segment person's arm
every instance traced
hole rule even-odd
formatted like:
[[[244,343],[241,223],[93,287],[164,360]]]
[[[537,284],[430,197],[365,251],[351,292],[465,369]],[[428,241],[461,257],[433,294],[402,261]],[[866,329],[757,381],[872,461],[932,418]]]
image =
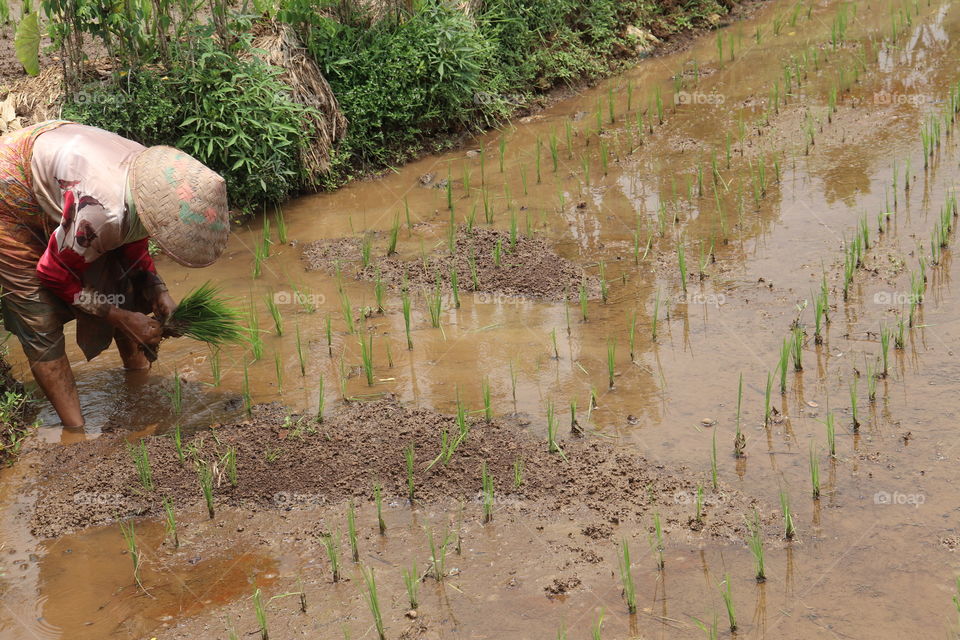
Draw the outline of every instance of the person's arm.
[[[96,291],[83,286],[83,275],[91,263],[107,252],[122,247],[122,230],[118,218],[109,214],[96,200],[88,196],[78,197],[72,190],[64,193],[63,212],[61,224],[50,237],[47,248],[38,263],[37,274],[42,284],[66,303],[82,311],[102,318],[112,326],[125,332],[138,342],[146,344],[156,344],[161,338],[160,323],[142,314],[121,309]],[[151,259],[148,265],[141,263],[150,268],[154,267]]]
[[[120,249],[125,268],[128,273],[137,273],[141,275],[140,281],[145,288],[144,295],[151,302],[155,316],[162,322],[173,313],[177,305],[170,295],[165,283],[157,272],[153,259],[149,252],[149,239],[144,239],[123,245]]]

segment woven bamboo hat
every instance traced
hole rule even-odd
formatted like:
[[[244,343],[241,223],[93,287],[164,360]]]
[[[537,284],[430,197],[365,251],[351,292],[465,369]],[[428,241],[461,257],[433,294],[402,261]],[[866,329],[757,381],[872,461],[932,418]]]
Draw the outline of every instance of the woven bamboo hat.
[[[138,154],[133,162],[130,174],[130,187],[137,213],[144,227],[152,239],[165,253],[184,266],[198,268],[210,265],[220,256],[226,246],[229,230],[229,216],[225,181],[221,176],[187,154],[169,146],[153,146]]]

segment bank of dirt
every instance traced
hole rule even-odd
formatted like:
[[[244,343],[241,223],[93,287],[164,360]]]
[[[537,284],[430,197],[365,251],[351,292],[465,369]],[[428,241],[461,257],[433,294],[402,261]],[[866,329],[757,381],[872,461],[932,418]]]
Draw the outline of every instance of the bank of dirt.
[[[587,273],[584,268],[558,254],[542,239],[494,229],[460,226],[457,230],[454,252],[450,252],[445,246],[429,255],[410,257],[390,256],[374,260],[364,267],[357,263],[356,277],[368,281],[381,280],[384,284],[396,288],[409,284],[419,289],[435,287],[439,281],[444,290],[450,290],[455,272],[459,291],[509,297],[557,300],[578,298],[581,286],[589,299],[597,299],[601,294],[600,278]],[[303,250],[303,260],[308,270],[345,271],[350,264],[360,262],[361,242],[353,237],[308,243]]]
[[[279,405],[259,406],[251,419],[235,424],[219,426],[183,442],[184,459],[181,463],[171,437],[153,435],[142,440],[149,453],[154,489],[143,489],[126,439],[113,435],[47,452],[39,464],[36,503],[30,518],[33,534],[43,537],[58,536],[75,529],[112,522],[119,517],[161,514],[164,497],[182,509],[202,502],[196,467],[208,464],[214,473],[216,507],[242,507],[254,512],[331,505],[351,499],[368,501],[374,483],[381,483],[386,499],[405,499],[408,494],[405,449],[415,447],[415,502],[446,507],[479,501],[483,463],[494,479],[498,508],[535,515],[584,514],[607,523],[646,522],[656,509],[666,520],[684,526],[692,535],[743,539],[743,518],[757,503],[724,486],[708,501],[702,521],[694,519],[694,495],[704,479],[683,469],[669,469],[599,439],[567,437],[562,440],[563,455],[547,452],[547,444],[525,418],[468,419],[469,431],[447,463],[436,461],[446,431],[448,444],[461,436],[457,418],[426,408],[404,406],[392,397],[375,401],[347,403],[319,424],[310,416],[288,416]],[[237,484],[232,486],[226,456],[229,451],[236,451]],[[514,474],[519,461],[523,480],[517,489]]]

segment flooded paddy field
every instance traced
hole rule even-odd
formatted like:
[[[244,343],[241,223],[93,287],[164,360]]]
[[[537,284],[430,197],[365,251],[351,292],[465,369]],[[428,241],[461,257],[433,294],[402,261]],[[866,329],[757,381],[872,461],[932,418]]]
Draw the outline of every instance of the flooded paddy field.
[[[951,2],[767,2],[750,16],[448,153],[427,157],[380,177],[298,200],[233,234],[225,259],[201,273],[158,262],[175,295],[213,279],[249,313],[255,344],[218,352],[172,339],[149,375],[132,378],[108,357],[77,367],[81,396],[89,421],[83,434],[44,427],[0,483],[0,638],[245,638],[377,638],[369,598],[372,576],[386,638],[665,638],[956,637],[958,627],[956,466],[960,445],[955,429],[960,400],[958,302],[952,292],[956,206],[959,8]]]

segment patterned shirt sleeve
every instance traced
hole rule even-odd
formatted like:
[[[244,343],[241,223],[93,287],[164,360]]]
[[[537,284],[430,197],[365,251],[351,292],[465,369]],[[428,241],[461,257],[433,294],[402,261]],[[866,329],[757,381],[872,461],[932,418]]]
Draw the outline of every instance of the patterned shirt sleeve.
[[[124,246],[123,211],[109,211],[93,196],[85,195],[77,189],[77,183],[62,183],[60,188],[65,188],[63,196],[63,211],[61,223],[50,237],[47,249],[38,263],[37,272],[42,283],[65,302],[93,315],[104,316],[113,305],[100,294],[83,286],[83,276],[89,265],[110,251],[120,249],[130,268],[156,274],[152,259],[146,249],[146,240]]]

